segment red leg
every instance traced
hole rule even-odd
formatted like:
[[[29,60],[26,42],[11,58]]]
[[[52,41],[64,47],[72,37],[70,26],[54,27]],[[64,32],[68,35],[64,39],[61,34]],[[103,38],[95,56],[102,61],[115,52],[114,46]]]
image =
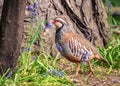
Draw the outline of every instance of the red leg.
[[[80,62],[78,62],[76,63],[77,67],[75,69],[75,74],[68,76],[70,77],[79,76],[79,74]]]
[[[87,61],[88,65],[90,69],[90,71],[88,75],[88,76],[92,76],[90,75],[94,74],[93,71],[92,66],[90,62],[91,61]]]
[[[79,75],[80,63],[81,62],[77,63],[76,62],[77,66],[75,71],[75,75]]]

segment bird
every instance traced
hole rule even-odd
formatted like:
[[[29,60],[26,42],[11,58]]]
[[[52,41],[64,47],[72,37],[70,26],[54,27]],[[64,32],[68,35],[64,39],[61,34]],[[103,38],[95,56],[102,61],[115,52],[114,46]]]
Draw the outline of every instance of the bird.
[[[55,25],[56,30],[55,39],[55,43],[58,50],[62,55],[64,57],[68,60],[76,64],[77,66],[75,70],[75,75],[79,75],[79,71],[81,62],[83,62],[87,63],[90,69],[89,74],[89,75],[93,74],[93,70],[92,66],[90,62],[93,59],[97,59],[102,61],[106,63],[108,62],[98,53],[96,49],[87,39],[81,38],[78,36],[79,35],[69,31],[67,30],[69,29],[68,26],[67,22],[64,19],[60,17],[56,17],[56,18],[50,21],[51,25]]]

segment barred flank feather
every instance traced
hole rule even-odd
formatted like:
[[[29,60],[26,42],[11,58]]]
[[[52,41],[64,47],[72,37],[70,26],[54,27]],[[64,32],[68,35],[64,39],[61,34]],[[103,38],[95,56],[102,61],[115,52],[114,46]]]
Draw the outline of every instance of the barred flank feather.
[[[72,37],[69,41],[69,47],[74,57],[78,58],[79,60],[84,59],[82,57],[84,53],[85,55],[86,51],[88,54],[86,55],[88,55],[92,54],[92,51],[88,50],[85,46],[82,46],[80,42],[76,39]]]

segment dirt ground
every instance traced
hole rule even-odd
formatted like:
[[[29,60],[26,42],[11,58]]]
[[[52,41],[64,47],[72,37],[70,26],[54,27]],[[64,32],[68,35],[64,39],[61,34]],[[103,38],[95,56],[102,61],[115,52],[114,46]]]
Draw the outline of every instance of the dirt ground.
[[[83,66],[81,63],[82,66],[79,72],[80,75],[78,76],[74,76],[75,71],[74,73],[74,71],[75,65],[72,63],[63,58],[59,60],[57,65],[59,66],[62,71],[63,69],[68,76],[68,80],[69,79],[73,82],[74,82],[76,86],[120,86],[120,71],[118,70],[112,69],[112,70],[108,75],[109,70],[110,70],[109,68],[105,68],[101,66],[98,65],[93,67],[94,71],[94,75],[90,76],[87,75],[88,71],[89,71],[87,65]]]

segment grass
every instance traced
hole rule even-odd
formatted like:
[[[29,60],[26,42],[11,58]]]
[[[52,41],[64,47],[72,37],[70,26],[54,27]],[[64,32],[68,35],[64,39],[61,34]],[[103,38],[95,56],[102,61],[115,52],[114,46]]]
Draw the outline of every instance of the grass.
[[[102,56],[107,60],[108,64],[106,65],[107,64],[103,65],[109,68],[108,74],[111,73],[112,70],[115,69],[119,70],[120,69],[120,65],[117,64],[120,64],[120,35],[114,34],[112,30],[116,29],[112,27],[117,26],[118,26],[116,30],[117,31],[119,31],[120,29],[119,24],[120,26],[120,16],[116,15],[113,15],[109,14],[109,11],[108,14],[108,22],[111,29],[111,35],[113,36],[110,36],[110,39],[108,44],[103,48],[99,48],[99,50]],[[120,6],[120,2],[119,4],[120,1],[116,0],[105,0],[103,1],[107,1],[111,2],[107,4],[109,5],[112,4],[112,6]],[[100,61],[96,62],[99,64],[98,62]]]
[[[46,55],[40,55],[37,57],[36,58],[32,57],[30,52],[24,52],[26,53],[22,53],[21,56],[18,61],[18,65],[17,65],[15,73],[12,78],[8,78],[3,76],[1,77],[0,78],[0,86],[5,86],[9,85],[10,86],[15,86],[13,85],[18,86],[58,86],[65,85],[65,86],[69,85],[73,85],[74,84],[70,82],[67,78],[65,73],[64,72],[64,71],[59,70],[57,67],[53,66],[54,59],[52,59],[54,58]],[[61,73],[63,74],[60,74]]]
[[[118,0],[103,0],[103,2],[105,5],[106,10],[108,13],[108,21],[110,26],[116,25],[120,25],[120,17],[119,13],[120,5],[120,1]],[[116,15],[111,15],[114,13],[113,12],[118,14]]]
[[[33,49],[22,52],[20,58],[19,58],[17,66],[15,72],[11,78],[5,77],[5,75],[0,77],[0,86],[63,86],[74,86],[74,83],[69,81],[69,80],[66,73],[65,74],[64,69],[62,72],[59,68],[59,66],[56,66],[56,59],[55,59],[48,54],[44,53],[44,52],[40,54],[37,57],[32,54],[32,50]],[[108,62],[110,64],[106,65],[102,64],[102,66],[110,68],[109,69],[108,74],[114,69],[112,68],[120,69],[120,65],[117,64],[120,64],[120,46],[120,37],[113,35],[112,38],[113,41],[109,42],[109,44],[104,48],[99,48],[100,52]],[[94,64],[94,62],[93,61],[94,66],[98,66],[98,64]],[[35,34],[31,37],[35,37],[36,34]]]
[[[120,1],[118,0],[109,0],[113,6],[120,6]]]
[[[111,68],[115,68],[119,69],[120,67],[120,65],[117,64],[120,64],[120,36],[119,36],[115,34],[114,33],[111,39],[112,41],[109,42],[105,47],[106,48],[100,48],[100,52],[102,55],[102,57],[103,55],[109,64],[109,66],[113,67]]]
[[[15,72],[17,72],[15,76],[14,75],[14,79],[17,85],[22,85],[22,84],[27,86],[29,85],[42,86],[46,85],[47,86],[54,86],[67,85],[72,84],[72,83],[68,81],[65,75],[65,74],[60,77],[57,73],[58,71],[59,73],[59,69],[56,67],[50,66],[54,63],[51,63],[55,60],[53,58],[48,55],[40,55],[35,59],[29,57],[32,57],[30,53],[28,52],[29,53],[25,52],[27,53],[22,54],[21,58],[19,60],[19,64],[21,64],[17,66],[17,71]],[[56,70],[56,74],[55,76],[54,72],[50,72],[50,70]]]
[[[51,57],[49,56],[39,55],[36,59],[30,58],[32,57],[30,53],[31,52],[25,52],[21,54],[21,56],[18,61],[18,65],[17,65],[15,73],[12,78],[2,77],[0,77],[0,86],[9,86],[7,85],[12,86],[57,86],[66,85],[64,86],[71,85],[71,86],[74,84],[72,83],[67,79],[65,74],[64,71],[62,71],[60,72],[64,74],[60,76],[58,73],[59,71],[60,70],[56,67],[50,66],[52,65],[52,61],[53,61],[55,60]],[[57,72],[51,72],[49,71],[51,70],[55,70]],[[55,75],[54,73],[55,73],[57,74]]]

